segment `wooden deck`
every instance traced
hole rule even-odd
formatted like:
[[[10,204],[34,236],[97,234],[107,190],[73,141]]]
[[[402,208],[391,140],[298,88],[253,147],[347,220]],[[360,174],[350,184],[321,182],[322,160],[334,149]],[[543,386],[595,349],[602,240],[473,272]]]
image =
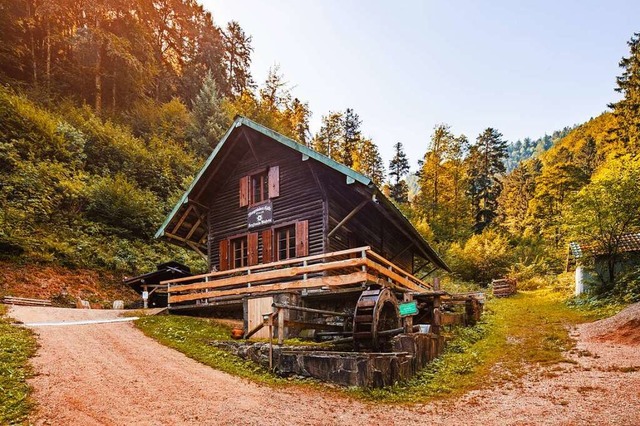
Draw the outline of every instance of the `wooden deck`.
[[[222,298],[240,298],[250,295],[259,295],[288,290],[313,289],[333,290],[370,284],[376,284],[405,292],[416,292],[423,293],[432,291],[432,286],[403,270],[373,251],[368,246],[358,248],[235,269],[164,281],[160,283],[167,286],[169,307],[177,305],[206,303]]]

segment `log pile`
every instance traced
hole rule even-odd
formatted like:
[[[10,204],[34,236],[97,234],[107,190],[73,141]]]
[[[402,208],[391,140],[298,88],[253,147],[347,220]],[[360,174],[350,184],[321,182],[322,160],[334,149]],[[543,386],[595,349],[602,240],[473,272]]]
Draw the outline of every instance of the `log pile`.
[[[502,279],[492,280],[492,284],[493,294],[496,297],[507,297],[513,294],[515,294],[517,289],[516,280],[514,279],[504,278],[506,279]]]

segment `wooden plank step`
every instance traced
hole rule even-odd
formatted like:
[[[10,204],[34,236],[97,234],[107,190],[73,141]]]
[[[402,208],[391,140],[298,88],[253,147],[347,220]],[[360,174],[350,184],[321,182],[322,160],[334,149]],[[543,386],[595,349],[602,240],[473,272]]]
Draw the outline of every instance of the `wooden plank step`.
[[[51,306],[51,300],[42,299],[26,298],[10,296],[4,296],[2,300],[4,304],[10,304],[28,306]]]

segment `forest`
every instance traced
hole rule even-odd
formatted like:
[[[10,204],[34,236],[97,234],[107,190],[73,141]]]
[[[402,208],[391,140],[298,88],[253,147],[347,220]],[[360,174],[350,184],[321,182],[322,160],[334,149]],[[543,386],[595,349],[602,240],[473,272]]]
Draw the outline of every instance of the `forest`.
[[[129,274],[145,272],[164,260],[175,259],[200,270],[206,266],[192,254],[153,240],[155,231],[237,114],[249,117],[370,177],[397,205],[454,269],[451,280],[485,286],[495,277],[516,277],[524,289],[564,284],[569,241],[577,241],[596,248],[612,263],[622,259],[620,236],[640,229],[640,33],[631,35],[614,89],[620,100],[601,107],[607,111],[579,125],[571,125],[538,139],[509,142],[491,123],[478,135],[462,135],[444,122],[423,135],[425,149],[414,173],[401,141],[375,141],[365,136],[367,126],[352,107],[323,112],[319,131],[312,133],[309,123],[312,112],[309,103],[292,95],[291,85],[275,65],[264,82],[255,82],[251,74],[253,40],[236,21],[219,28],[212,15],[194,0],[68,2],[64,0],[2,0],[0,14],[0,256],[13,261],[53,263],[69,267],[107,269]],[[591,297],[640,301],[640,266],[628,272],[600,277]],[[395,154],[387,165],[383,162],[376,143],[393,144]]]

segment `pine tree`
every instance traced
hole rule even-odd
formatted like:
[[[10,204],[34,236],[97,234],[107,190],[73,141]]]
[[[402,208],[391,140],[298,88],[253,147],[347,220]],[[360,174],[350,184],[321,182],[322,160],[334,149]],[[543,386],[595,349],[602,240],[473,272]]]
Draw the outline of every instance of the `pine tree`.
[[[356,150],[361,141],[361,136],[360,127],[362,122],[358,115],[351,108],[347,108],[344,114],[343,123],[343,137],[341,151],[341,162],[348,167],[353,167],[353,157],[356,153]]]
[[[420,171],[421,203],[428,221],[433,221],[438,214],[441,191],[441,184],[440,180],[444,161],[446,161],[448,155],[448,151],[453,144],[455,138],[451,131],[449,126],[445,124],[440,124],[435,127],[430,142],[430,149],[425,153]]]
[[[195,152],[201,156],[207,156],[216,145],[226,130],[230,123],[222,108],[221,99],[218,93],[215,81],[211,73],[212,72],[208,72],[203,80],[202,87],[195,99],[192,106],[193,123],[191,133],[192,146]]]
[[[497,214],[497,200],[502,189],[501,177],[505,172],[505,160],[507,156],[507,142],[502,139],[503,135],[493,128],[488,128],[477,137],[476,144],[471,147],[469,158],[469,193],[472,203],[475,221],[474,229],[478,234],[491,223]]]
[[[390,186],[390,195],[392,199],[398,203],[404,203],[408,202],[408,185],[403,179],[410,169],[408,160],[405,153],[401,142],[397,142],[394,146],[395,153],[389,164],[389,175],[393,180]]]
[[[377,146],[371,139],[362,139],[356,148],[352,157],[353,161],[352,168],[370,178],[378,187],[383,183],[385,176],[385,172],[384,165]]]
[[[526,229],[530,202],[535,197],[536,182],[536,178],[541,174],[542,164],[540,160],[534,158],[522,162],[510,173],[503,179],[503,188],[498,199],[498,215],[501,225],[507,229],[512,235],[522,235]]]
[[[227,74],[227,78],[230,83],[232,96],[237,96],[246,91],[253,89],[255,85],[250,72],[251,56],[253,49],[251,45],[252,37],[245,34],[244,30],[240,26],[235,20],[228,23],[226,30],[222,32],[223,45],[225,50],[224,57],[224,62]]]
[[[623,69],[622,75],[617,78],[617,87],[615,90],[623,95],[623,99],[618,102],[609,105],[618,121],[618,124],[614,131],[616,135],[627,147],[632,148],[640,147],[640,33],[634,33],[629,42],[630,53],[629,57],[623,57],[618,65]]]
[[[337,161],[341,161],[341,149],[344,125],[343,123],[344,119],[342,112],[329,112],[329,114],[321,117],[322,124],[312,143],[313,148],[317,151]]]
[[[464,135],[455,138],[448,125],[442,124],[435,127],[430,143],[430,147],[420,165],[420,170],[418,175],[420,191],[414,202],[415,208],[428,223],[436,239],[440,241],[453,241],[464,237],[469,231],[470,226],[469,213],[470,209],[469,200],[466,192],[467,182],[467,166],[464,160],[467,149],[468,141]]]

